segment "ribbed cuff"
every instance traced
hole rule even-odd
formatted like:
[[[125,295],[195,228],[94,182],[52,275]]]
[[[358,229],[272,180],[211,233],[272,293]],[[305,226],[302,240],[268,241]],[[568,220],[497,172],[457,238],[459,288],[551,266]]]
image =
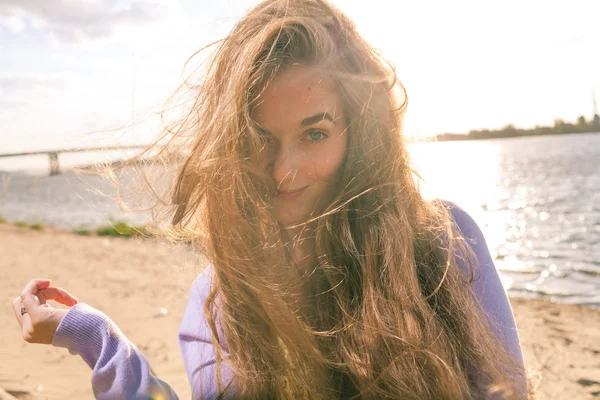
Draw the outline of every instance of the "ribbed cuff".
[[[110,319],[103,313],[84,303],[79,303],[71,308],[59,325],[54,335],[52,343],[53,346],[67,348],[71,354],[80,355],[89,366],[93,369],[97,362],[101,354],[104,345],[109,345],[112,341],[108,340],[113,333],[112,330],[119,330]]]

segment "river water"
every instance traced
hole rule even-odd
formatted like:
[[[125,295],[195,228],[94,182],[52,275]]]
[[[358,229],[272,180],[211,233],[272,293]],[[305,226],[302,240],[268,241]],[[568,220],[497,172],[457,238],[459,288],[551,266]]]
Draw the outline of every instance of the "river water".
[[[411,146],[414,163],[424,179],[422,190],[426,197],[437,197],[452,201],[469,212],[482,229],[505,286],[512,296],[543,298],[555,302],[600,306],[600,134],[579,134],[575,135],[533,137],[478,141],[422,143]],[[141,214],[122,214],[114,200],[114,190],[109,181],[96,176],[80,175],[70,172],[55,176],[30,169],[0,173],[0,216],[10,221],[40,222],[62,228],[94,227],[106,224],[109,219],[121,219],[140,224],[147,218]],[[41,157],[28,165],[44,165],[48,161]]]

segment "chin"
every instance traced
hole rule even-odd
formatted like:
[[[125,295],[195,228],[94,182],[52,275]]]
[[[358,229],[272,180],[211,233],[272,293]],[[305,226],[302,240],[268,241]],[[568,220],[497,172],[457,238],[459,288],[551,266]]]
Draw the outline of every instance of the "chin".
[[[288,226],[298,224],[307,219],[301,215],[284,213],[276,213],[275,218],[276,216],[276,219],[280,224],[284,226]]]
[[[278,216],[276,218],[279,223],[283,226],[285,227],[297,224],[300,222],[300,219],[287,216],[286,217]]]

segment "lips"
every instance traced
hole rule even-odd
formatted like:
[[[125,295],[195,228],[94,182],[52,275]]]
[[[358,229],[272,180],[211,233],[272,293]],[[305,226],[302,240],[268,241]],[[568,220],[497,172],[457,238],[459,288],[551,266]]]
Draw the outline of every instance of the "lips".
[[[277,199],[286,200],[290,200],[295,198],[302,194],[304,191],[308,186],[302,188],[294,190],[286,191],[278,190],[277,193]]]

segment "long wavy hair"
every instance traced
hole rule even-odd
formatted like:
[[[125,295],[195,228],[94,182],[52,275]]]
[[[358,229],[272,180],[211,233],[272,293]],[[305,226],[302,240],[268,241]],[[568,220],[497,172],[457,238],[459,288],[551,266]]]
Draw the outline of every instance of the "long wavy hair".
[[[234,392],[239,399],[282,399],[290,385],[301,390],[307,398],[414,399],[450,399],[485,398],[494,391],[502,392],[505,398],[522,398],[526,392],[522,371],[493,333],[488,317],[473,294],[471,283],[477,273],[477,261],[456,229],[443,203],[424,201],[418,190],[418,177],[412,167],[402,133],[402,120],[407,104],[407,95],[392,66],[358,34],[353,22],[325,0],[265,0],[247,13],[225,39],[214,44],[215,50],[205,67],[201,84],[195,85],[189,111],[169,134],[179,146],[180,165],[172,193],[172,222],[181,234],[199,247],[212,263],[212,287],[203,310],[213,332],[213,343],[217,356],[217,383],[223,362],[233,370],[233,384],[219,387],[222,396]],[[265,140],[252,121],[253,108],[262,90],[281,71],[296,64],[318,69],[332,82],[345,110],[349,146],[330,205],[311,217],[314,259],[308,273],[299,273],[287,249],[284,231],[271,212],[272,179],[257,163]]]

